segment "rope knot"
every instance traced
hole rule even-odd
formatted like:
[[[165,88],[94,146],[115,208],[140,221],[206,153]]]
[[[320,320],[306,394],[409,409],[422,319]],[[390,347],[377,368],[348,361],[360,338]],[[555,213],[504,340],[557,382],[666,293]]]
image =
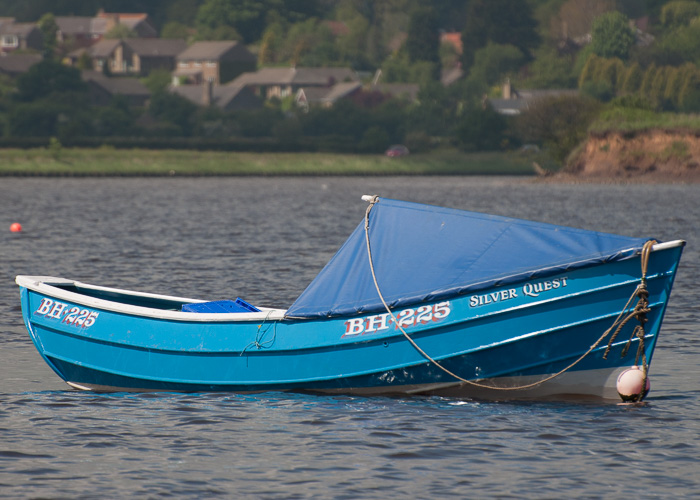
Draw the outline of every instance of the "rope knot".
[[[637,296],[638,301],[634,308],[619,324],[610,339],[602,359],[606,359],[617,336],[626,323],[633,319],[637,320],[639,324],[634,329],[629,339],[621,351],[622,359],[626,356],[635,337],[639,340],[635,363],[637,365],[640,358],[643,358],[645,374],[647,369],[647,363],[644,346],[644,341],[646,334],[644,326],[648,321],[647,314],[651,312],[649,305],[649,292],[647,288],[647,271],[649,258],[653,245],[656,243],[653,239],[645,243],[641,251],[641,268],[642,272],[641,279],[630,299],[627,305]]]
[[[379,196],[375,195],[366,195],[361,198],[369,203],[369,204],[366,210],[365,219],[365,231],[369,230],[369,214],[373,207],[379,200]]]
[[[276,323],[267,323],[272,310],[266,316],[261,324],[258,325],[255,339],[251,342],[241,351],[240,356],[242,356],[249,348],[254,347],[258,350],[270,348],[275,343],[276,337]],[[265,336],[272,327],[272,337],[264,341]]]

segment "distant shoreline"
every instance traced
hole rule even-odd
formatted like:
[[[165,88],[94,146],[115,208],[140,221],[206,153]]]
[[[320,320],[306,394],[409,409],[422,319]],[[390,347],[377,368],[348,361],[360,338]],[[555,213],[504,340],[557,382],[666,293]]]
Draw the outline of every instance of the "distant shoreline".
[[[0,149],[0,176],[35,177],[116,177],[237,176],[378,176],[405,175],[510,175],[533,176],[532,158],[527,154],[512,152],[467,153],[451,150],[409,155],[401,158],[389,158],[383,155],[357,155],[322,153],[252,153],[209,151],[96,148],[62,148],[57,151],[46,148],[29,149]]]
[[[631,171],[622,168],[620,163],[606,163],[606,168],[572,170],[568,169],[557,170],[555,166],[545,163],[539,153],[507,152],[491,152],[465,153],[454,150],[442,150],[429,153],[413,154],[399,158],[389,158],[383,155],[359,155],[324,153],[254,153],[183,150],[119,149],[105,147],[101,148],[61,148],[58,152],[46,148],[22,149],[0,149],[0,177],[73,177],[78,178],[163,177],[266,177],[362,176],[517,176],[532,182],[578,184],[694,184],[700,182],[700,169],[677,168],[669,170],[660,164],[658,156],[651,169]],[[599,158],[588,157],[583,164],[603,166]],[[637,157],[635,164],[644,164],[644,158]],[[593,151],[602,149],[596,146]]]

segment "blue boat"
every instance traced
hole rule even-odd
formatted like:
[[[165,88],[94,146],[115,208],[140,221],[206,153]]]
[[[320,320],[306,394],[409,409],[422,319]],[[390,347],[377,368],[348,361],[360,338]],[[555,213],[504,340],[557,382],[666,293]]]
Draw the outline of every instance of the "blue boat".
[[[624,371],[637,365],[646,380],[685,241],[662,242],[368,196],[365,217],[332,259],[289,308],[270,308],[248,304],[244,299],[211,301],[108,288],[55,277],[17,276],[24,322],[33,342],[48,365],[73,388],[98,391],[305,391],[367,395],[421,394],[504,399],[583,396],[617,399],[616,379]]]

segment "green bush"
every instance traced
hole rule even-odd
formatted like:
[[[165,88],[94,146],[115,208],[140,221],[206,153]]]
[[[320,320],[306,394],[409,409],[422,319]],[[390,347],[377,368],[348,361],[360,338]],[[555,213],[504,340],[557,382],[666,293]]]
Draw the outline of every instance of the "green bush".
[[[614,96],[614,89],[610,82],[604,81],[588,81],[583,84],[580,89],[581,93],[588,96],[604,102],[611,100]]]
[[[666,27],[684,25],[689,24],[692,20],[700,15],[700,6],[696,1],[684,0],[678,0],[666,3],[661,9],[660,22]]]
[[[525,112],[516,118],[515,127],[517,137],[524,143],[533,143],[541,145],[555,161],[563,163],[567,156],[587,137],[588,127],[598,115],[601,105],[597,100],[587,96],[564,96],[544,98],[536,102]]]
[[[59,161],[62,149],[62,145],[60,141],[55,137],[51,137],[49,141],[49,150],[53,159]]]
[[[432,149],[432,143],[431,139],[429,135],[425,133],[420,131],[410,132],[406,134],[406,137],[404,142],[407,148],[413,153],[418,153],[427,152]]]
[[[576,76],[573,71],[573,62],[570,57],[560,56],[554,48],[543,48],[537,52],[535,60],[529,64],[529,74],[523,85],[526,88],[549,89],[574,88],[576,85]]]
[[[594,20],[591,33],[592,37],[592,41],[591,45],[593,52],[604,58],[614,58],[627,59],[629,53],[635,42],[635,35],[633,29],[630,27],[628,17],[618,11],[612,11],[603,14]]]
[[[623,94],[630,94],[638,92],[641,86],[643,75],[640,65],[636,62],[625,69],[621,88],[620,89]]]
[[[390,144],[390,140],[389,136],[385,130],[378,126],[372,126],[366,130],[361,139],[358,146],[361,151],[371,153],[382,153]]]
[[[471,68],[469,78],[483,82],[488,85],[500,83],[504,76],[511,74],[515,74],[525,61],[526,57],[518,48],[513,45],[489,43],[487,46],[476,51],[474,63]]]
[[[501,149],[506,138],[507,123],[504,117],[489,107],[484,109],[479,107],[467,110],[460,119],[456,129],[456,142],[463,151],[492,151]]]

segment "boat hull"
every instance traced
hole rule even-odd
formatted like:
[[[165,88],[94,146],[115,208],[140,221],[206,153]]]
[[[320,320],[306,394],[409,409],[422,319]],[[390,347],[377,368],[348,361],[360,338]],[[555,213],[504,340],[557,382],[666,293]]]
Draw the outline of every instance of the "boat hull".
[[[645,359],[650,365],[684,242],[657,245],[649,258],[647,277],[649,308],[642,349],[638,338],[631,335],[636,322],[628,322],[609,346],[611,331],[605,334],[621,314],[632,310],[636,302],[629,302],[641,280],[640,256],[525,280],[437,302],[429,301],[389,313],[381,312],[334,318],[292,320],[284,317],[284,311],[270,309],[257,313],[229,314],[204,314],[181,312],[178,308],[189,300],[90,286],[64,279],[18,276],[24,320],[34,344],[51,368],[72,387],[102,391],[306,391],[361,394],[434,394],[505,399],[580,395],[607,398],[617,397],[614,382],[621,371]],[[405,338],[403,331],[424,351],[423,355]],[[536,383],[564,371],[544,384]]]

